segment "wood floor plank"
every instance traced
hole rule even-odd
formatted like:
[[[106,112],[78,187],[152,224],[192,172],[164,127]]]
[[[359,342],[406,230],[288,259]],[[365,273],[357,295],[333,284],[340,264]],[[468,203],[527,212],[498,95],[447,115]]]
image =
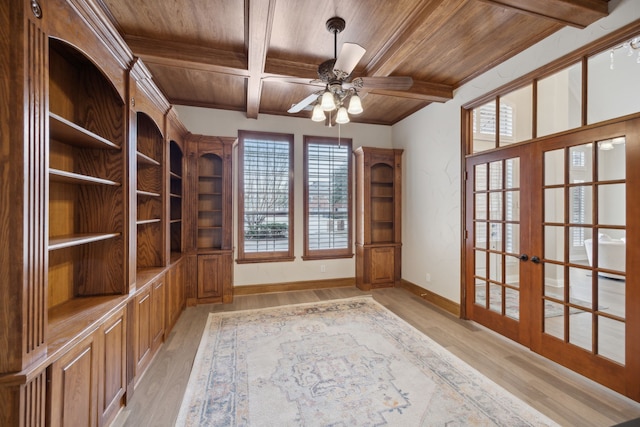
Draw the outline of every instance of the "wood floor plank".
[[[203,305],[186,308],[154,360],[136,388],[134,396],[114,421],[113,426],[173,426],[178,412],[201,335],[209,312],[244,310],[335,299],[370,294],[380,303],[482,373],[524,401],[562,425],[573,426],[608,426],[640,417],[640,404],[597,384],[538,355],[526,348],[472,322],[463,321],[404,290],[391,288],[363,292],[353,287],[239,296],[235,296],[233,304]]]

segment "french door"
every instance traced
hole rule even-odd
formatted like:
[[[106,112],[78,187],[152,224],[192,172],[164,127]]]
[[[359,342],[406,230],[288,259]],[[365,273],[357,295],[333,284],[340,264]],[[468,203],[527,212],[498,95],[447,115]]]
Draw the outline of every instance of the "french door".
[[[466,225],[465,306],[466,316],[520,343],[545,356],[640,402],[640,307],[640,263],[634,263],[640,253],[640,224],[640,119],[587,129],[529,144],[519,145],[469,157],[466,162]]]

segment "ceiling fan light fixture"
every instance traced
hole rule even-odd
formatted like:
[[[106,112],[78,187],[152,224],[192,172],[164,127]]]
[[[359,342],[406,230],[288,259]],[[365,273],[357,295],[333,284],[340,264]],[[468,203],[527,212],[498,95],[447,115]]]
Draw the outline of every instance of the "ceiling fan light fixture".
[[[336,105],[333,93],[328,90],[326,90],[322,95],[321,102],[321,106],[324,111],[331,111],[335,109],[336,109]]]
[[[336,123],[341,124],[345,124],[349,122],[350,120],[347,111],[347,109],[343,106],[338,109],[336,117]]]
[[[326,116],[322,107],[319,103],[316,103],[313,109],[311,120],[315,122],[322,122],[326,120]]]
[[[601,141],[599,145],[599,149],[603,151],[607,151],[615,149],[614,148],[613,143],[610,141]]]
[[[355,92],[350,98],[349,102],[348,113],[350,114],[357,115],[363,112],[363,110],[360,97]]]

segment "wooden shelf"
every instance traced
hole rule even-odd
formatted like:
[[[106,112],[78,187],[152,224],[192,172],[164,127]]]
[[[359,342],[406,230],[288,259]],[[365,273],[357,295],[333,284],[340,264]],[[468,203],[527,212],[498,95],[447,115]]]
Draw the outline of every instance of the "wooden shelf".
[[[62,117],[50,112],[49,114],[50,132],[51,138],[67,144],[70,144],[85,148],[111,149],[119,151],[120,147],[112,142],[94,133],[89,131]]]
[[[64,171],[50,168],[49,171],[50,180],[55,182],[59,182],[75,184],[88,185],[97,185],[120,186],[120,183],[113,181],[105,179]]]
[[[181,223],[182,221],[182,219],[172,219],[171,221],[170,219],[170,224],[174,224]]]
[[[172,171],[170,171],[170,177],[173,179],[181,180],[182,178],[182,176]]]
[[[139,164],[145,164],[157,166],[160,166],[160,162],[159,162],[152,158],[138,151],[136,154],[137,160]]]
[[[75,234],[67,236],[63,236],[49,239],[48,251],[82,245],[118,237],[121,233],[84,233],[82,234]]]
[[[153,197],[160,197],[161,195],[159,193],[146,191],[142,190],[137,190],[136,193],[138,196]]]
[[[200,180],[218,180],[222,179],[222,176],[220,175],[202,175],[197,178]]]
[[[152,218],[154,219],[138,220],[137,219],[136,224],[139,225],[144,225],[149,224],[162,222],[160,218]]]
[[[171,198],[175,198],[180,199],[182,198],[182,195],[178,194],[171,193],[170,196]]]

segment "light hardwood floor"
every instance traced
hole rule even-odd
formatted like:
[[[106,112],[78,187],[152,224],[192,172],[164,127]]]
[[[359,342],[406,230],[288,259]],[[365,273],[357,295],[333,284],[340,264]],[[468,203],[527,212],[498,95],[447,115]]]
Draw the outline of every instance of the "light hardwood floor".
[[[609,426],[640,417],[640,404],[628,399],[558,365],[505,338],[474,323],[461,320],[402,289],[389,288],[371,291],[376,300],[488,377],[563,426]],[[197,347],[209,312],[240,310],[342,298],[366,294],[354,287],[264,294],[235,297],[232,305],[203,305],[186,309],[135,390],[133,397],[115,420],[113,426],[174,426]]]

